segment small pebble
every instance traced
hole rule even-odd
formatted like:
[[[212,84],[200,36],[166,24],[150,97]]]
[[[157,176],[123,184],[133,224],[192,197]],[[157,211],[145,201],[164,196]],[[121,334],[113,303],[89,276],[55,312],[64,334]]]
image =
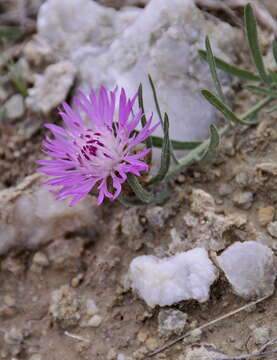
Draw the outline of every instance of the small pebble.
[[[4,297],[4,301],[6,305],[10,306],[14,306],[16,302],[15,298],[13,298],[13,297],[9,295],[5,295]]]
[[[31,360],[42,360],[42,356],[39,354],[34,354],[28,359]]]
[[[159,345],[158,341],[155,338],[151,337],[147,339],[145,344],[149,351],[154,351]]]
[[[87,326],[92,327],[96,327],[100,326],[101,323],[103,319],[100,315],[94,315],[88,320],[87,325]]]
[[[256,345],[260,345],[265,344],[268,340],[269,342],[270,336],[270,329],[266,327],[257,327],[254,325],[250,327],[253,333],[253,335],[254,341]]]
[[[168,309],[162,309],[159,314],[158,316],[159,328],[158,328],[160,336],[170,336],[173,334],[177,334],[177,335],[181,334],[186,324],[187,320],[187,314],[178,310]]]
[[[49,265],[49,261],[47,257],[44,253],[40,252],[36,252],[33,258],[33,263],[35,264],[43,267],[47,267]]]
[[[261,226],[265,226],[273,220],[274,216],[274,207],[272,206],[269,206],[261,208],[258,211],[258,219]]]
[[[90,316],[96,315],[99,311],[99,310],[94,300],[90,299],[89,298],[86,302],[86,314]]]
[[[248,174],[245,172],[241,172],[237,174],[235,178],[236,183],[241,186],[246,186],[248,182]]]
[[[202,336],[202,330],[200,329],[196,329],[192,331],[188,337],[186,337],[183,339],[183,343],[185,344],[189,344],[196,343],[200,341]]]
[[[22,335],[21,331],[15,328],[11,328],[10,330],[5,332],[4,339],[4,341],[8,344],[19,344],[21,343],[23,339],[23,335]]]
[[[176,178],[176,182],[180,184],[183,184],[185,182],[186,178],[183,174],[182,174],[178,175],[178,177]]]
[[[9,98],[4,105],[4,107],[6,110],[6,115],[9,120],[15,120],[23,116],[24,112],[25,112],[25,108],[23,96],[19,94],[16,94]]]
[[[142,343],[143,343],[147,340],[148,336],[148,335],[149,334],[144,331],[139,331],[139,333],[137,335],[138,340]]]
[[[235,195],[234,194],[233,200],[234,204],[239,208],[246,210],[250,208],[252,205],[254,199],[253,194],[254,193],[247,191],[243,191],[245,192],[240,192]]]
[[[116,360],[117,355],[115,350],[112,348],[108,351],[106,359],[109,360]]]
[[[267,226],[267,230],[270,235],[275,238],[277,238],[277,221],[276,221],[269,223]]]
[[[80,273],[71,280],[71,285],[73,288],[77,288],[80,284],[84,277],[84,274],[82,273]]]

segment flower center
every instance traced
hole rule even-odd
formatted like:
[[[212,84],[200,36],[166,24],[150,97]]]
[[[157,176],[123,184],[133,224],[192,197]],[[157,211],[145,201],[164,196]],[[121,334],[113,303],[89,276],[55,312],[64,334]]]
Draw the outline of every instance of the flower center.
[[[114,135],[113,131],[107,128],[104,128],[99,131],[94,132],[92,129],[88,129],[84,132],[80,134],[78,139],[75,138],[73,142],[76,148],[76,160],[80,166],[85,167],[90,170],[102,176],[108,176],[115,166],[121,162],[124,156],[124,154],[127,150],[120,138]]]

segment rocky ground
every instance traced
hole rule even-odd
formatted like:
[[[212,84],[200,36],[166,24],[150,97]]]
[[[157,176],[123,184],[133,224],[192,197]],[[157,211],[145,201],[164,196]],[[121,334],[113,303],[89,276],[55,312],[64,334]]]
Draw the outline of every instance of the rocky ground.
[[[0,120],[0,265],[0,360],[54,360],[62,359],[137,360],[146,358],[149,354],[183,334],[195,329],[190,335],[156,355],[153,359],[186,360],[235,359],[245,354],[255,353],[270,341],[277,338],[277,300],[274,280],[276,275],[277,225],[277,132],[276,113],[261,112],[259,125],[251,127],[240,127],[222,140],[217,158],[207,169],[195,165],[190,167],[172,182],[172,197],[165,205],[137,208],[127,208],[117,203],[107,203],[97,209],[94,197],[89,197],[76,207],[70,210],[64,202],[55,203],[45,188],[40,187],[41,177],[35,174],[35,160],[41,158],[40,149],[44,131],[41,124],[46,121],[58,121],[53,101],[47,110],[33,108],[33,101],[27,101],[11,80],[7,67],[2,67],[4,73],[1,77],[0,98],[6,109]],[[129,266],[133,259],[141,255],[154,255],[162,259],[197,247],[205,248],[218,273],[218,277],[208,289],[208,301],[198,302],[195,297],[167,306],[150,307],[130,287],[135,280],[128,276]],[[23,83],[30,87],[34,75],[27,65],[31,58],[26,55],[26,45],[32,38],[36,9],[28,17],[28,32],[18,41],[3,44],[4,53],[16,62],[21,59]],[[241,89],[241,84],[232,80],[228,85],[235,111],[242,112],[258,99]],[[71,83],[66,76],[60,93],[69,98],[76,72],[75,66],[68,65]],[[199,327],[263,297],[263,300],[202,330]],[[275,360],[277,344],[266,347],[267,355],[253,358]],[[253,250],[231,248],[234,243],[247,245],[250,240],[255,243]],[[271,31],[262,27],[262,36],[265,52]],[[244,65],[249,66],[249,58],[244,47],[239,59]],[[210,16],[223,14],[219,12],[209,12]],[[50,53],[45,53],[40,67]]]

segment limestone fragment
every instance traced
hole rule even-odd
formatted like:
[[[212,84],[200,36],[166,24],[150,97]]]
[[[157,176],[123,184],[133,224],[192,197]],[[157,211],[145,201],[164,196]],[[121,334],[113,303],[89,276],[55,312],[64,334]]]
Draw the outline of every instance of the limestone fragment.
[[[49,265],[49,261],[47,257],[44,253],[40,252],[36,252],[33,258],[33,263],[42,267],[47,267]]]
[[[174,334],[180,335],[184,329],[185,326],[187,321],[187,314],[178,310],[169,309],[163,310],[163,308],[160,312],[158,317],[159,327],[158,329],[161,336],[166,336],[166,337],[170,336]]]
[[[79,298],[75,290],[71,289],[68,285],[63,285],[58,289],[53,291],[51,295],[51,302],[49,308],[50,313],[53,317],[60,325],[64,330],[70,327],[75,326],[79,323],[81,316],[80,311],[81,303]]]
[[[83,226],[93,226],[101,210],[96,204],[93,198],[87,197],[74,207],[70,208],[67,201],[57,201],[52,193],[51,194],[46,186],[39,186],[44,178],[39,174],[35,174],[25,178],[18,186],[0,191],[0,254],[2,255],[14,247],[30,249],[34,249],[41,245],[46,243],[53,239],[63,235],[65,232],[72,231]]]
[[[261,226],[265,226],[273,220],[274,216],[274,207],[272,206],[269,206],[261,208],[258,211],[258,219]]]
[[[236,294],[246,299],[271,295],[274,291],[274,283],[277,273],[277,269],[272,250],[266,246],[254,241],[248,241],[243,243],[237,242],[227,248],[217,259],[219,266],[224,272],[228,280],[232,286]]]
[[[9,98],[4,105],[4,109],[6,110],[6,115],[9,120],[15,120],[19,118],[24,115],[25,110],[25,106],[23,96],[20,94],[16,94]]]
[[[155,207],[151,207],[146,210],[146,217],[150,226],[160,229],[164,226],[166,218],[168,217],[168,215],[164,208],[165,207],[157,206],[153,206]]]
[[[201,346],[195,348],[191,347],[187,350],[185,354],[181,354],[178,358],[178,360],[208,360],[218,358],[220,357],[222,359],[227,358],[227,356],[213,348],[212,346]]]
[[[250,208],[252,205],[254,199],[253,194],[252,192],[248,191],[241,191],[234,195],[233,200],[234,204],[239,208],[246,210]]]
[[[196,248],[186,252],[180,253],[170,257],[160,259],[154,256],[140,256],[134,259],[130,264],[129,273],[132,289],[151,307],[158,305],[162,306],[171,305],[182,300],[195,299],[201,302],[208,300],[209,296],[209,290],[210,286],[217,278],[218,274],[217,270],[210,260],[207,251],[201,248]]]
[[[275,238],[277,238],[277,221],[276,221],[269,223],[267,227],[267,230],[269,234]]]
[[[47,114],[53,109],[57,107],[61,102],[65,100],[68,92],[73,84],[76,72],[76,68],[71,62],[67,61],[61,61],[57,63],[50,65],[47,67],[44,74],[36,74],[34,78],[34,87],[29,89],[29,95],[26,101],[28,108],[35,112],[42,112],[43,114]]]
[[[78,78],[81,88],[86,91],[92,87],[96,89],[103,85],[111,88],[117,85],[126,89],[128,94],[134,93],[142,81],[145,94],[145,108],[155,109],[146,75],[151,74],[156,84],[162,109],[171,114],[171,132],[173,137],[180,140],[192,140],[206,135],[207,123],[213,122],[215,117],[215,111],[206,101],[196,94],[195,90],[201,87],[206,88],[212,86],[207,64],[202,61],[198,54],[198,49],[203,48],[205,35],[209,34],[213,41],[213,50],[217,56],[223,56],[228,61],[227,52],[232,53],[233,46],[237,46],[237,31],[227,23],[207,20],[196,6],[192,0],[152,0],[144,9],[130,8],[116,12],[114,9],[104,7],[91,0],[46,0],[40,9],[37,22],[38,32],[37,38],[42,42],[47,42],[57,55],[75,64],[78,69]],[[218,74],[227,89],[229,82],[229,77],[222,73]]]

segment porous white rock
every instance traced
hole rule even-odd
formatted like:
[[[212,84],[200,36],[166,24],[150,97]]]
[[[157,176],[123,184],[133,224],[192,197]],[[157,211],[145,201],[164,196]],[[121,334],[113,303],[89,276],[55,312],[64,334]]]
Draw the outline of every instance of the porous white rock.
[[[4,108],[6,111],[6,115],[9,120],[15,120],[19,118],[24,114],[25,108],[24,99],[22,95],[20,94],[15,94],[4,104]]]
[[[160,335],[168,337],[174,334],[180,335],[184,329],[184,328],[186,324],[188,315],[178,310],[170,309],[163,309],[159,312],[158,319],[159,325],[158,330]]]
[[[205,18],[202,13],[195,5],[193,0],[152,0],[144,9],[130,8],[116,12],[114,9],[104,7],[91,0],[47,0],[42,6],[38,15],[38,38],[41,42],[46,41],[53,49],[57,55],[73,62],[78,69],[78,77],[80,86],[84,91],[104,85],[112,88],[118,85],[126,88],[128,95],[132,95],[137,89],[140,82],[144,84],[145,104],[145,109],[151,111],[155,108],[147,78],[147,73],[151,74],[155,82],[162,111],[168,111],[171,127],[170,131],[171,137],[181,140],[191,140],[201,138],[207,134],[208,124],[215,120],[215,111],[199,93],[199,88],[211,88],[211,78],[207,65],[199,58],[198,48],[204,48],[204,37],[208,34],[211,39],[213,49],[216,55],[225,57],[226,52],[231,53],[238,40],[237,31],[228,24],[219,21],[215,23]],[[228,84],[228,78],[220,72],[220,77],[224,84]]]
[[[154,256],[140,256],[136,258],[130,263],[129,274],[132,289],[151,307],[157,305],[164,306],[173,304],[183,300],[194,299],[203,302],[209,299],[209,289],[211,284],[217,279],[218,273],[216,268],[209,259],[207,251],[201,248],[196,248],[186,252],[180,253],[170,257],[160,259]]]
[[[55,200],[55,196],[50,192],[46,186],[40,186],[44,178],[39,174],[35,174],[28,177],[16,187],[7,189],[0,191],[0,253],[1,255],[15,247],[30,249],[36,248],[52,239],[54,239],[68,231],[72,231],[82,226],[95,225],[101,210],[97,207],[96,202],[93,198],[87,197],[73,207],[68,207],[68,201],[61,201]]]
[[[34,111],[39,111],[45,114],[47,114],[53,109],[57,107],[61,102],[65,100],[68,92],[73,84],[76,72],[76,68],[71,62],[67,61],[62,61],[48,66],[45,71],[44,75],[38,74],[34,75],[34,87],[29,89],[29,95],[26,100],[26,104],[28,108]]]
[[[257,297],[270,296],[274,291],[274,284],[277,274],[277,267],[272,250],[266,246],[254,241],[248,241],[243,243],[237,242],[228,247],[217,259],[218,264],[225,274],[228,280],[232,286],[236,294],[246,299]]]

